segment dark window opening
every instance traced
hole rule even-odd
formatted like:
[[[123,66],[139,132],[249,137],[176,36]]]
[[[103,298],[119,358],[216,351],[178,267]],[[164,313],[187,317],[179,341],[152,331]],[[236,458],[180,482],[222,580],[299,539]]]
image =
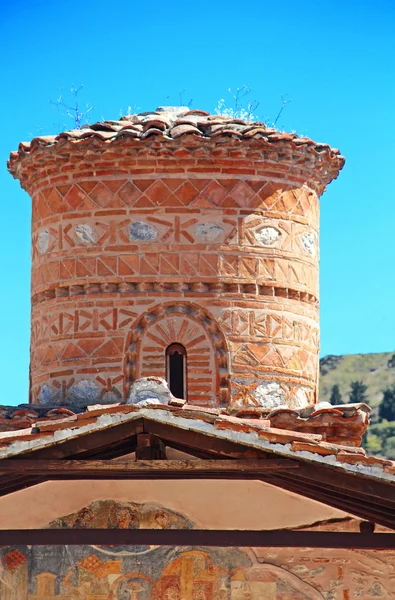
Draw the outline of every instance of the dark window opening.
[[[172,343],[166,350],[166,377],[171,393],[178,398],[186,399],[186,383],[187,361],[186,349],[183,345],[176,343]]]

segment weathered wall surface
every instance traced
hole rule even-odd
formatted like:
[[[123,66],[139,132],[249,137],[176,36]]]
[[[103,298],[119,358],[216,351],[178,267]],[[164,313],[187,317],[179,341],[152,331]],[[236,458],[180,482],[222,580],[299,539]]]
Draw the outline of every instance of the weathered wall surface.
[[[316,394],[318,349],[318,190],[312,171],[299,165],[307,159],[296,156],[283,163],[266,151],[244,145],[236,150],[232,145],[196,142],[185,149],[174,143],[172,148],[154,142],[144,147],[129,141],[116,148],[99,146],[83,153],[75,147],[46,157],[40,172],[39,162],[27,185],[33,201],[32,332],[31,353],[32,401],[60,403],[82,397],[92,403],[118,401],[126,396],[134,377],[148,374],[165,376],[164,351],[172,341],[185,344],[188,354],[188,401],[195,404],[278,405],[302,406],[314,403]]]
[[[151,503],[165,506],[174,512],[187,514],[197,528],[204,529],[238,528],[243,529],[270,529],[299,527],[326,520],[344,518],[348,514],[261,482],[251,481],[212,481],[208,480],[172,481],[121,481],[99,481],[47,482],[0,498],[0,529],[44,528],[47,523],[67,514],[77,512],[83,507],[95,502],[111,498],[121,503],[131,501],[142,504]]]
[[[139,546],[57,546],[29,547],[20,546],[0,548],[0,597],[4,600],[74,600],[81,597],[87,600],[289,600],[350,600],[354,598],[391,598],[395,592],[394,564],[395,554],[386,552],[365,552],[298,549],[194,548]],[[93,503],[52,523],[51,527],[167,528],[173,527],[190,529],[194,523],[186,516],[156,504],[119,503],[112,500],[106,500]]]

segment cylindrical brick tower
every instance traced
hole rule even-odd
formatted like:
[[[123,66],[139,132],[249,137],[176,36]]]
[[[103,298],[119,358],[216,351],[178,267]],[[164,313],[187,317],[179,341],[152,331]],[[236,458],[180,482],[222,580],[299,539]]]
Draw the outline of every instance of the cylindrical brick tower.
[[[327,145],[267,128],[261,123],[247,122],[180,107],[161,107],[154,112],[135,115],[20,144],[18,151],[10,155],[9,169],[32,198],[32,285],[31,390],[33,402],[61,404],[79,400],[88,403],[125,401],[134,379],[151,375],[167,378],[173,391],[187,399],[188,403],[211,406],[302,407],[316,402],[319,341],[318,306],[318,263],[319,197],[344,164],[344,157]]]

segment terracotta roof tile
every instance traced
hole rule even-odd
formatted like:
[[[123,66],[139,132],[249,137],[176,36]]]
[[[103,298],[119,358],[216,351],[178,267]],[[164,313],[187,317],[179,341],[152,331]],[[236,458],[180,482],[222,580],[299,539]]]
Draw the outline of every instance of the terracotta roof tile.
[[[210,423],[217,422],[219,428],[237,429],[248,424],[252,432],[269,425],[273,428],[288,431],[310,434],[319,434],[323,440],[339,443],[358,445],[368,424],[369,407],[363,404],[355,405],[345,405],[333,407],[320,405],[296,410],[283,407],[270,411],[258,408],[254,409],[239,409],[235,410],[219,409],[189,405],[183,402],[170,405],[152,405],[151,410],[165,410],[186,418],[198,419]],[[32,426],[38,428],[40,433],[54,431],[71,427],[76,423],[80,425],[94,422],[96,417],[106,414],[125,414],[139,412],[139,405],[122,404],[102,405],[98,404],[77,410],[73,407],[67,407],[35,405],[23,405],[19,407],[0,407],[0,433],[1,441],[23,435],[30,435]]]
[[[260,430],[258,433],[259,437],[264,440],[272,443],[287,444],[291,444],[295,441],[314,442],[321,442],[323,436],[314,434],[306,433],[300,433],[271,427],[264,430]]]
[[[360,414],[366,417],[368,411],[365,405],[342,406],[324,411],[311,409],[292,411],[288,409],[272,411],[267,419],[241,418],[226,414],[225,410],[195,407],[186,405],[182,408],[163,405],[152,405],[141,407],[137,405],[118,405],[103,406],[97,405],[77,414],[67,414],[68,409],[58,411],[59,419],[46,419],[44,415],[56,412],[54,407],[45,408],[37,405],[37,412],[43,419],[38,418],[34,427],[0,433],[0,459],[50,446],[97,430],[142,418],[147,422],[152,421],[233,441],[250,448],[289,457],[315,462],[322,462],[328,467],[351,471],[366,476],[383,477],[395,481],[395,462],[376,457],[366,456],[363,449],[337,443],[328,443],[320,429],[310,425],[310,431],[302,430],[295,430],[273,426],[272,417],[281,415],[308,423],[321,418],[322,414],[328,415],[336,421],[341,420],[347,432],[347,422]],[[1,407],[0,412],[6,413],[7,407]],[[310,413],[316,415],[309,419]],[[29,412],[33,408],[25,407]]]
[[[83,412],[78,415],[78,419],[87,419],[91,417],[108,413],[114,414],[115,413],[129,413],[138,411],[138,405],[122,404],[102,405],[98,404],[96,405],[91,405],[87,407],[86,412]]]
[[[387,464],[383,465],[383,470],[384,472],[389,474],[395,476],[395,461],[391,461],[390,460],[391,464]]]
[[[0,432],[0,443],[3,445],[8,443],[9,444],[16,440],[20,441],[21,440],[32,440],[36,438],[37,434],[32,433],[32,428],[30,427],[28,428],[23,428],[15,430],[9,430]]]
[[[37,428],[42,432],[47,432],[59,430],[72,427],[73,422],[77,422],[77,415],[67,416],[67,417],[54,420],[35,421],[35,428]]]
[[[352,445],[360,445],[364,433],[369,423],[369,414],[371,409],[365,404],[343,405],[339,405],[335,407],[325,403],[325,405],[321,404],[303,409],[294,410],[286,408],[279,408],[264,415],[271,420],[271,425],[277,427],[284,429],[303,432],[311,432],[320,433],[325,440],[341,443],[346,442]]]
[[[57,408],[49,410],[46,415],[47,418],[62,418],[66,416],[73,416],[74,412],[69,409],[62,407],[57,407]]]
[[[215,424],[218,429],[226,429],[236,431],[253,432],[257,432],[263,429],[265,430],[270,427],[270,420],[260,419],[242,419],[234,417],[224,415],[219,417],[215,419]]]
[[[336,455],[343,451],[353,455],[355,454],[364,456],[366,451],[362,448],[358,448],[325,442],[321,441],[318,443],[314,443],[303,441],[298,441],[296,440],[292,442],[291,450],[296,451],[305,451],[317,453],[323,456]]]
[[[371,466],[393,467],[393,461],[377,457],[369,456],[363,456],[350,453],[346,450],[341,450],[337,455],[337,461],[346,463],[351,464],[355,464]]]
[[[215,414],[204,411],[191,411],[189,406],[186,408],[182,408],[174,411],[174,416],[178,416],[182,418],[189,419],[194,419],[214,424],[216,422],[218,415],[218,410]]]
[[[234,138],[238,140],[256,140],[269,145],[280,143],[284,143],[296,149],[304,146],[317,155],[325,154],[327,159],[333,163],[334,175],[343,167],[344,160],[338,149],[331,148],[328,144],[317,143],[307,137],[299,137],[293,133],[284,133],[268,127],[262,122],[251,122],[226,116],[214,115],[198,110],[190,110],[186,107],[159,107],[155,111],[142,113],[123,117],[119,120],[108,120],[84,126],[80,129],[63,132],[57,135],[36,137],[30,142],[21,142],[17,152],[11,153],[8,165],[10,171],[14,175],[16,166],[19,161],[39,148],[52,147],[63,142],[71,142],[75,144],[84,144],[86,140],[98,139],[105,143],[112,143],[126,136],[142,141],[153,136],[166,141],[192,136],[197,139],[203,139]]]

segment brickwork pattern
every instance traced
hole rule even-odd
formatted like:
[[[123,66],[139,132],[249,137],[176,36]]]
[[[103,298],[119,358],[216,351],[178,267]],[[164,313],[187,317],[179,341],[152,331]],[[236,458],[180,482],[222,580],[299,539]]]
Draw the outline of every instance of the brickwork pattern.
[[[144,314],[132,331],[130,343],[128,348],[126,369],[127,387],[137,378],[151,376],[166,377],[166,365],[165,356],[166,348],[176,340],[185,347],[187,355],[187,401],[196,404],[210,405],[214,398],[220,398],[223,403],[227,402],[229,394],[228,376],[229,370],[227,361],[228,353],[226,340],[217,324],[203,308],[193,304],[177,302],[169,304],[165,303]]]
[[[198,140],[190,136],[168,142],[156,141],[152,135],[144,144],[128,139],[106,148],[96,140],[84,140],[73,147],[70,142],[57,142],[61,149],[37,149],[21,162],[18,175],[33,200],[32,261],[32,335],[31,352],[33,401],[64,402],[72,387],[88,378],[97,388],[97,399],[125,399],[134,376],[164,373],[164,346],[195,330],[188,318],[163,316],[163,322],[152,325],[134,351],[129,345],[139,330],[143,317],[163,304],[198,305],[207,312],[207,322],[215,322],[223,342],[222,368],[206,323],[196,324],[201,340],[191,356],[205,352],[204,366],[190,365],[190,402],[224,405],[229,403],[265,405],[267,393],[274,396],[268,406],[285,403],[295,407],[314,403],[316,396],[319,339],[318,318],[318,197],[322,190],[322,167],[317,181],[313,159],[306,156],[306,148],[281,155],[279,147],[263,148],[258,141]],[[277,387],[268,391],[267,385],[274,380]],[[154,344],[151,336],[163,332]]]

